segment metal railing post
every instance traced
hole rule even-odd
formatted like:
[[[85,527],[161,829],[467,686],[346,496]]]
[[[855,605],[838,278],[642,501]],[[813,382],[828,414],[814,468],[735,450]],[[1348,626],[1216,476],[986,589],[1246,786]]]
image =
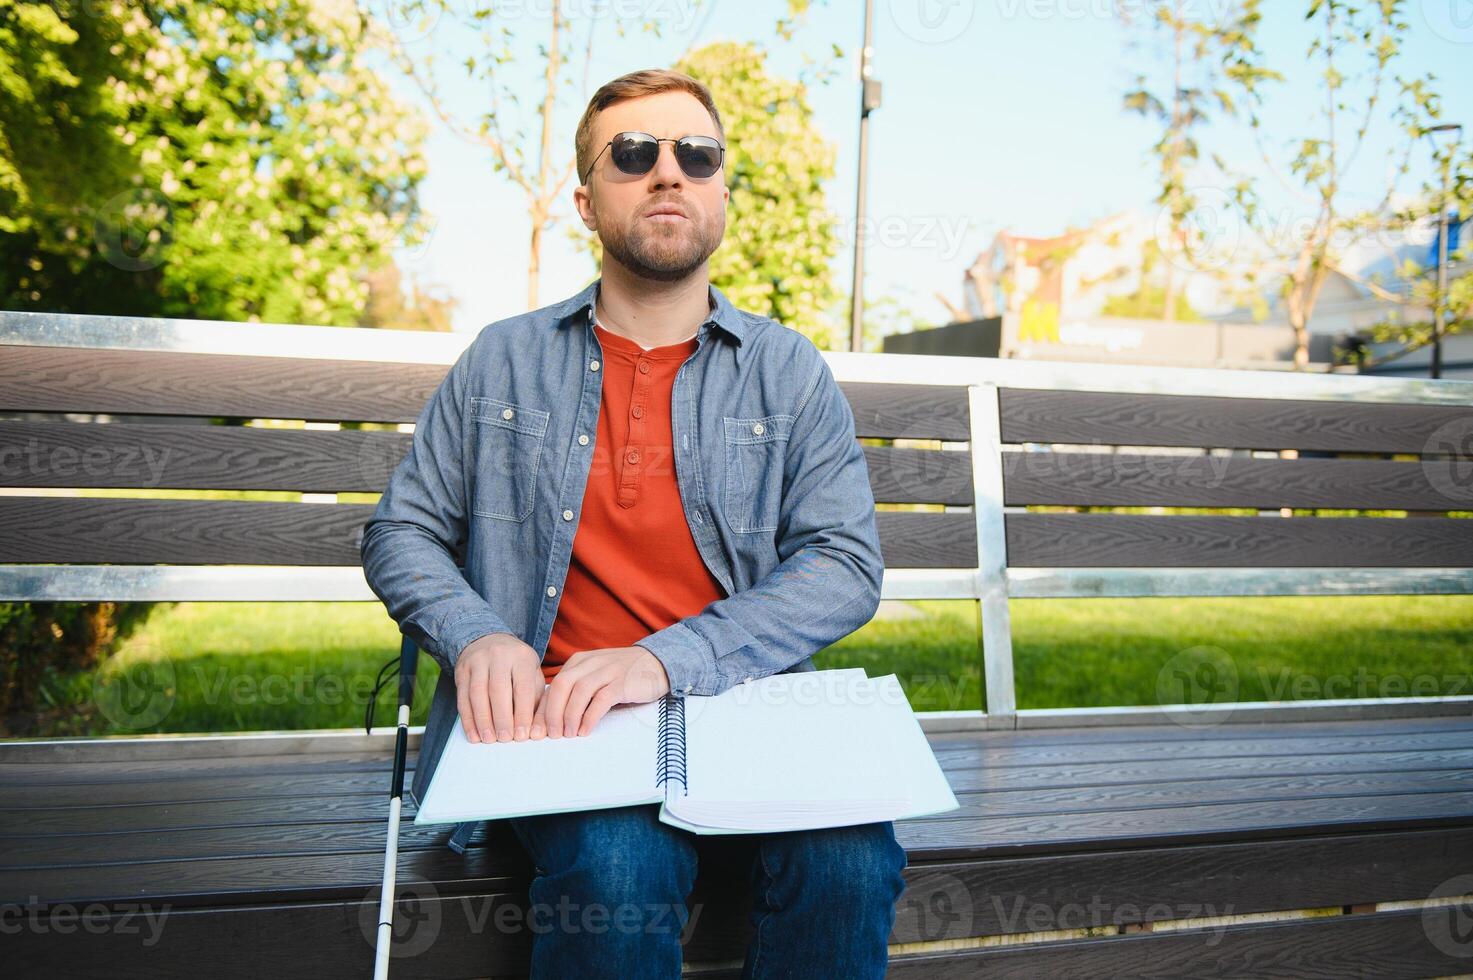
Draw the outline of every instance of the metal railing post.
[[[1015,728],[1017,720],[1008,588],[999,402],[998,387],[991,382],[968,385],[977,548],[977,593],[981,623],[982,672],[986,690],[985,709],[988,728]]]

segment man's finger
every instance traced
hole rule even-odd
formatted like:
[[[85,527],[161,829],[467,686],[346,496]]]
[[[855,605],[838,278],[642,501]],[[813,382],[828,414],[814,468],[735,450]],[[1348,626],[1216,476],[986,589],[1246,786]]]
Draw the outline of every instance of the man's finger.
[[[530,729],[530,737],[535,740],[545,737],[547,729],[545,718],[545,711],[548,700],[545,690],[538,701],[533,714]]]
[[[512,739],[513,694],[512,683],[513,682],[511,665],[503,660],[497,664],[490,676],[489,691],[494,738],[498,741],[507,741]]]
[[[531,720],[543,686],[540,667],[533,665],[521,665],[513,670],[512,686],[514,703],[513,712],[513,736],[515,740],[524,740],[528,737]]]
[[[601,719],[615,702],[615,687],[611,684],[605,684],[595,695],[588,704],[578,731],[579,735],[589,735]]]
[[[490,741],[494,738],[488,690],[489,672],[484,666],[472,667],[467,688],[467,695],[471,706],[475,729],[478,734],[477,741]]]
[[[569,695],[563,718],[563,732],[566,737],[573,737],[582,733],[580,729],[583,715],[593,697],[603,685],[594,676],[585,676],[578,679]]]
[[[566,665],[552,679],[543,700],[545,704],[544,718],[547,737],[558,738],[563,735],[562,724],[564,710],[574,678]]]
[[[469,690],[469,673],[456,686],[458,715],[463,727],[467,740],[473,743],[479,742],[479,735],[475,725],[470,705]]]

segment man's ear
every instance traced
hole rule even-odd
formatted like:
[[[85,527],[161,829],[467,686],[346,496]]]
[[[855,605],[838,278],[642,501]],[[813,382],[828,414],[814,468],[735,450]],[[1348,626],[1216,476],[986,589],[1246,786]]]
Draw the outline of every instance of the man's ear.
[[[597,231],[597,221],[589,189],[585,186],[581,185],[574,190],[574,204],[585,227],[592,231]]]

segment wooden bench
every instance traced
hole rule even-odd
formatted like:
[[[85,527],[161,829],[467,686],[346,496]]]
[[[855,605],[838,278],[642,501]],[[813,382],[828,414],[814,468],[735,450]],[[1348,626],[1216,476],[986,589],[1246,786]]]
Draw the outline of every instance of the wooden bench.
[[[1181,702],[1110,708],[1018,709],[1014,696],[1009,601],[1018,597],[1473,593],[1473,520],[1442,514],[1473,508],[1464,462],[1425,454],[1466,452],[1473,423],[1473,383],[1061,364],[951,357],[827,354],[856,415],[879,503],[944,505],[944,510],[880,510],[888,598],[953,598],[978,604],[985,702],[921,716],[963,808],[896,826],[911,858],[892,941],[893,976],[1434,976],[1473,972],[1473,938],[1458,930],[1456,896],[1473,890],[1473,698],[1464,696],[1241,704],[1232,691],[1182,689]],[[0,600],[375,601],[358,568],[359,533],[372,505],[337,501],[336,493],[380,491],[411,438],[405,431],[338,430],[343,420],[409,424],[469,337],[345,329],[0,313],[0,489]],[[0,743],[0,927],[8,976],[364,976],[370,970],[393,735],[376,730],[24,740]],[[452,828],[406,826],[401,836],[395,976],[451,978],[525,973],[527,859],[502,824],[488,824],[462,856],[444,846]],[[736,976],[745,942],[744,893],[721,839],[707,840],[686,956],[693,976]],[[302,491],[303,502],[43,496],[52,487]],[[1257,516],[1028,511],[1029,506],[1254,508]],[[1411,518],[1278,516],[1280,507],[1395,508]],[[220,417],[308,420],[307,429],[198,425]],[[1296,460],[1244,453],[1286,448],[1306,453]]]

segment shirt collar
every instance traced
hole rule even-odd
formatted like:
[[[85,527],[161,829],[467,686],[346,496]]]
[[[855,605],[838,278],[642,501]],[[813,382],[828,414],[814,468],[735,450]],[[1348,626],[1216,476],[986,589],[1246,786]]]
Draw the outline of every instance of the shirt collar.
[[[733,338],[740,348],[744,340],[747,325],[742,315],[716,286],[707,284],[712,306],[712,310],[706,323],[719,327]],[[550,307],[556,327],[580,319],[587,321],[594,307],[601,278],[594,280],[573,296]]]

